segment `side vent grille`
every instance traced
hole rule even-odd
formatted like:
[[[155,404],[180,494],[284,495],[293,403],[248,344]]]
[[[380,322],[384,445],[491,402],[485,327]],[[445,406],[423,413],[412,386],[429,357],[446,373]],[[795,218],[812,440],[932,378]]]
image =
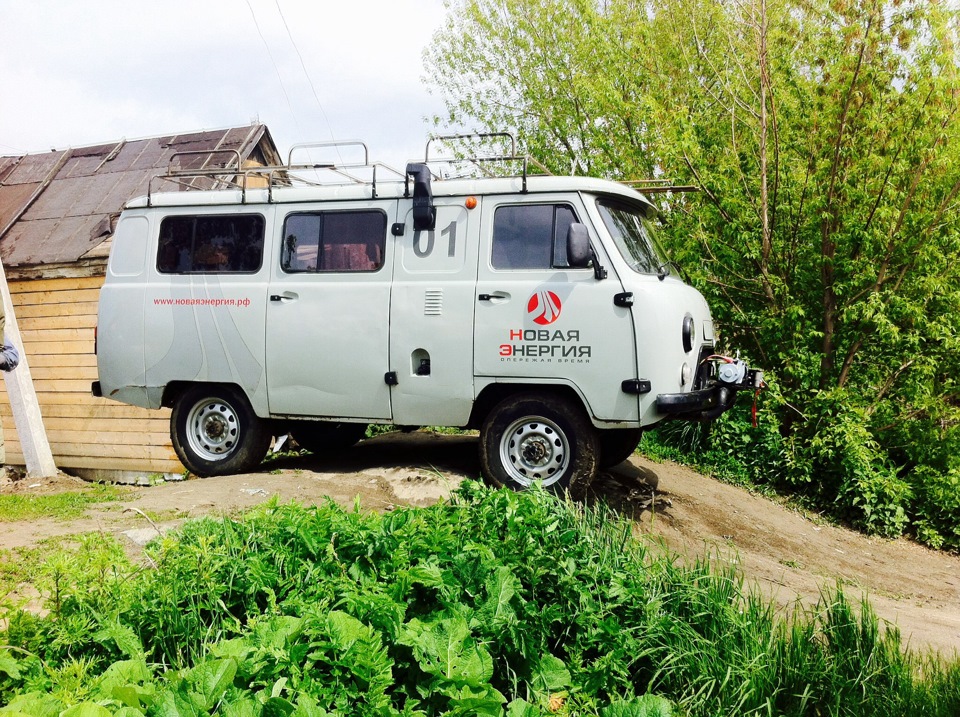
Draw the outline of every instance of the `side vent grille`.
[[[432,289],[425,291],[424,311],[424,315],[433,316],[438,316],[443,314],[443,289]]]

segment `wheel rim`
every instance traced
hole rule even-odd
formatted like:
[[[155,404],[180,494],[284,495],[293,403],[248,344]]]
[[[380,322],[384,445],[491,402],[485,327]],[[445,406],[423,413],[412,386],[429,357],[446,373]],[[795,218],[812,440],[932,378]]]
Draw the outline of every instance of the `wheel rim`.
[[[187,418],[187,437],[190,447],[200,458],[210,461],[222,460],[235,450],[238,444],[240,429],[240,423],[236,412],[231,405],[219,399],[209,398],[198,402],[193,406]]]
[[[570,463],[570,445],[566,435],[555,423],[540,417],[525,417],[512,423],[502,436],[500,444],[500,452],[501,462],[507,472],[514,481],[524,487],[528,487],[538,480],[545,486],[549,486],[558,481],[565,472]]]

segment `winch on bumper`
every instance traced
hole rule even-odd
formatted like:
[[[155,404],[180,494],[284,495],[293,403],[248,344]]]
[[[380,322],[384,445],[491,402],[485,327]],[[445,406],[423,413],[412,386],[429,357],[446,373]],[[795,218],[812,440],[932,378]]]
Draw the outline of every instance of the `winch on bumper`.
[[[749,368],[743,360],[720,356],[709,356],[701,366],[707,370],[699,372],[697,384],[704,386],[688,392],[659,394],[656,400],[657,411],[670,417],[697,420],[714,420],[734,405],[737,392],[741,390],[759,390],[764,386],[762,370]],[[717,364],[707,364],[713,360]]]

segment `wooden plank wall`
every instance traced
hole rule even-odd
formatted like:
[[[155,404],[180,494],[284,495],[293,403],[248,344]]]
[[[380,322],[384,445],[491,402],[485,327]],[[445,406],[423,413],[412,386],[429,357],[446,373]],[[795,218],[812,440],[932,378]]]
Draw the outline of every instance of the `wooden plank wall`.
[[[99,290],[104,281],[103,275],[94,277],[11,280],[9,286],[51,450],[58,468],[65,470],[142,472],[146,475],[157,473],[182,473],[184,469],[172,447],[169,434],[169,409],[147,410],[91,396],[91,383],[97,379],[94,338]],[[24,461],[4,384],[0,381],[0,414],[6,446],[6,460],[9,465],[23,465]]]

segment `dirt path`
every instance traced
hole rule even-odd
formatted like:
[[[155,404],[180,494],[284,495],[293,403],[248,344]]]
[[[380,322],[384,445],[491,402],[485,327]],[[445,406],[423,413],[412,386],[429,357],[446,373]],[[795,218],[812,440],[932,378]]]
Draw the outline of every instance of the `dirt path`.
[[[960,557],[931,550],[904,539],[890,540],[877,538],[809,519],[770,500],[701,475],[677,464],[656,464],[637,456],[617,468],[606,489],[608,495],[624,492],[623,484],[657,486],[655,508],[635,515],[635,519],[652,534],[661,536],[674,551],[693,556],[709,553],[723,560],[738,563],[745,575],[781,605],[789,605],[798,599],[813,605],[823,589],[842,585],[845,595],[852,600],[867,596],[879,617],[900,627],[904,639],[913,647],[932,647],[948,655],[960,652]]]
[[[960,557],[929,550],[907,541],[878,539],[810,520],[778,504],[672,464],[656,464],[636,456],[599,479],[594,492],[678,552],[694,556],[709,552],[722,560],[738,562],[748,579],[785,606],[797,600],[815,601],[821,589],[841,584],[850,599],[867,594],[880,617],[898,625],[911,646],[960,654]],[[49,520],[0,524],[0,548],[31,546],[46,537],[98,530],[121,535],[134,548],[185,519],[250,507],[276,495],[281,499],[310,503],[330,499],[350,507],[357,499],[364,508],[380,511],[399,505],[428,505],[447,495],[463,478],[479,476],[476,438],[419,433],[389,434],[365,441],[335,461],[321,461],[309,456],[272,462],[267,472],[131,488],[129,501],[102,505],[79,520],[65,522]],[[84,484],[77,479],[62,478],[52,481],[20,481],[0,486],[0,492],[44,492],[74,488]]]

